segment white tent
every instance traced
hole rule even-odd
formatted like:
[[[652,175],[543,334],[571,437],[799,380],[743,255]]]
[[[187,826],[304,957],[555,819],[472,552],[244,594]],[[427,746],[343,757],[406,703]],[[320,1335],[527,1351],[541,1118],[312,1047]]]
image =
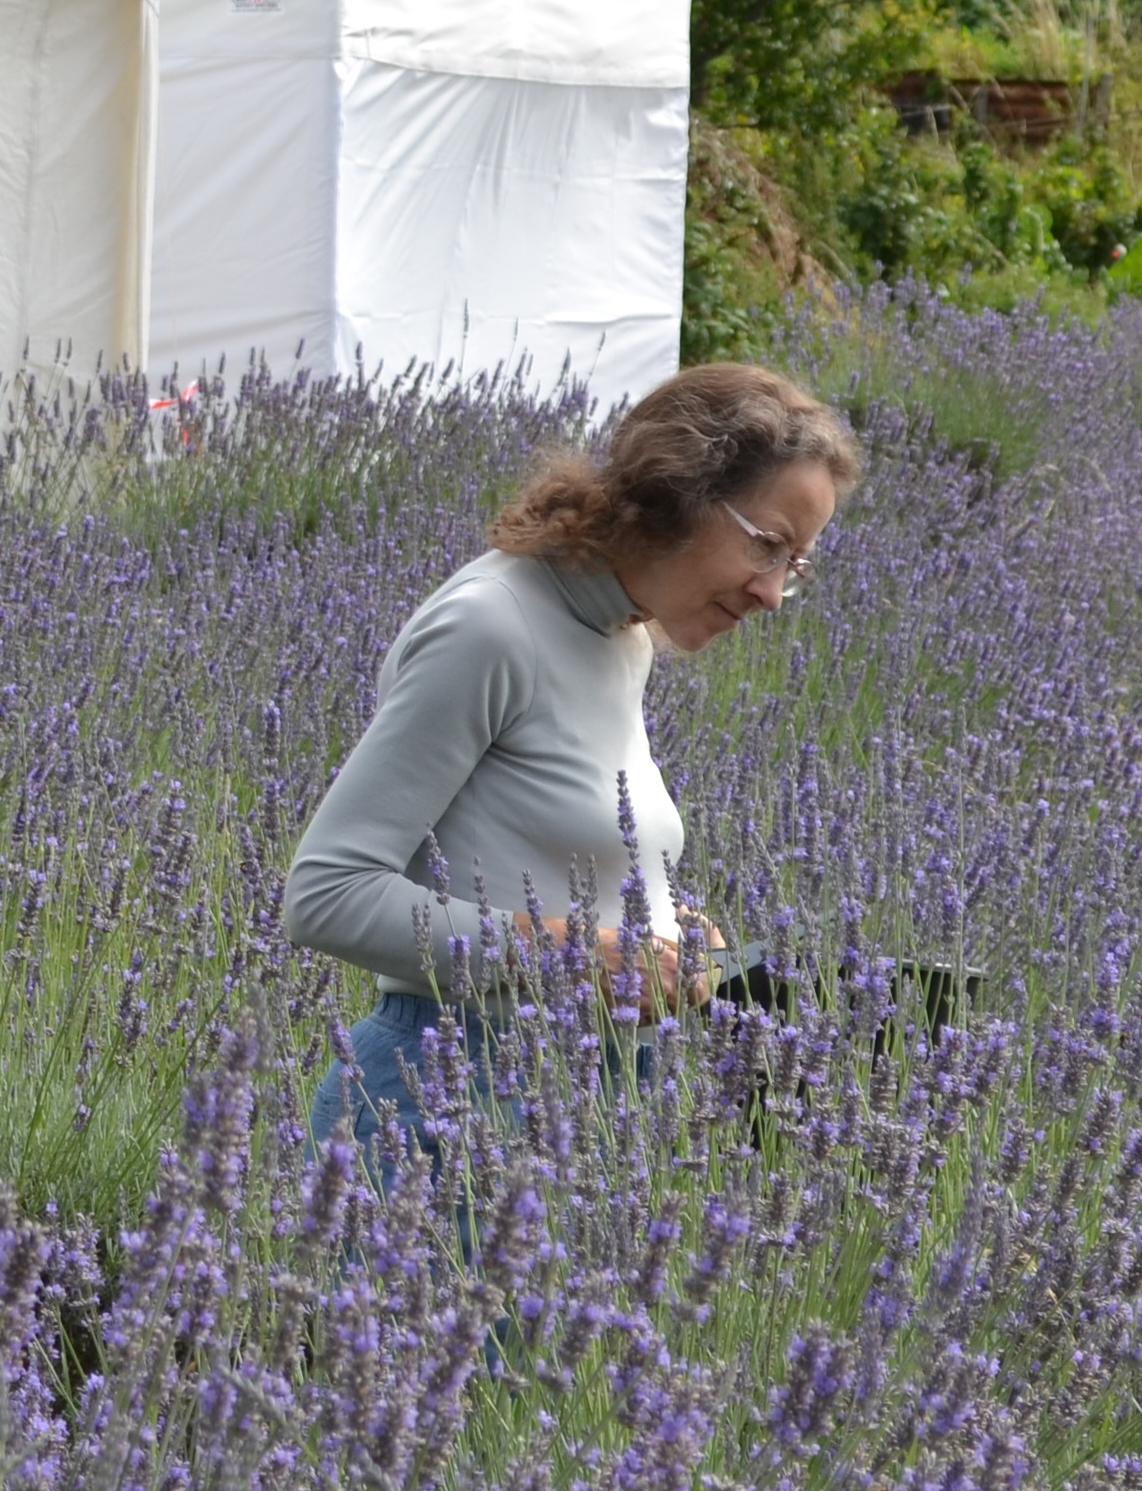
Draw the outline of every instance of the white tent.
[[[284,375],[304,339],[303,363],[320,372],[351,369],[359,344],[368,367],[382,359],[393,374],[415,358],[474,371],[531,354],[533,383],[550,388],[567,358],[605,406],[626,392],[638,396],[676,368],[687,142],[688,0],[65,0],[0,0],[0,374],[13,372],[30,337],[33,365],[50,365],[58,340],[73,342],[72,370],[88,373],[100,351],[163,374],[177,362],[186,378],[225,354],[243,360],[255,347]]]

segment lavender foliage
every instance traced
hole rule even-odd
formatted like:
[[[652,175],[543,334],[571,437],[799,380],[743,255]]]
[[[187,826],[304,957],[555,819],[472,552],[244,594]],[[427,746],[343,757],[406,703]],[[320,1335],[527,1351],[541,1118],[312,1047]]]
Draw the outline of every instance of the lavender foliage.
[[[867,452],[864,481],[822,540],[822,585],[698,658],[660,658],[646,703],[652,742],[688,824],[678,900],[713,917],[732,945],[761,940],[780,1001],[662,1020],[649,1079],[635,1068],[635,1044],[604,1015],[593,975],[591,869],[569,866],[566,947],[533,944],[513,1029],[494,1049],[465,1050],[457,1022],[442,1022],[419,1095],[443,1156],[437,1172],[382,1113],[379,1142],[398,1179],[381,1198],[347,1130],[305,1162],[305,1114],[320,1069],[370,995],[366,979],[287,944],[279,916],[284,870],[301,827],[369,715],[383,651],[424,594],[480,547],[486,515],[541,440],[588,438],[586,391],[570,385],[542,403],[514,378],[276,381],[255,363],[229,392],[221,372],[157,424],[141,377],[114,369],[86,393],[17,379],[0,459],[0,1327],[0,1480],[14,1488],[634,1487],[1110,1490],[1142,1484],[1142,955],[1142,586],[1131,558],[1142,523],[1139,314],[1125,302],[1098,330],[1051,323],[1034,308],[972,318],[910,284],[812,319],[790,314],[779,355],[806,383],[835,386]],[[475,989],[505,954],[490,922],[477,949],[454,947],[455,974]],[[631,949],[641,934],[636,825],[627,818]],[[951,995],[938,1014],[915,966],[939,967]],[[473,1102],[467,1074],[484,1061],[493,1101]]]

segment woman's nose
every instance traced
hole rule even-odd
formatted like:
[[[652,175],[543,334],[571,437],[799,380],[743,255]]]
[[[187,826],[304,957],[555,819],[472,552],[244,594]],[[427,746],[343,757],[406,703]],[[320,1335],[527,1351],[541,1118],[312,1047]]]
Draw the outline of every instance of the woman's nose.
[[[785,578],[785,566],[780,566],[765,573],[755,573],[745,587],[746,591],[757,600],[761,608],[769,612],[779,612],[782,603]]]

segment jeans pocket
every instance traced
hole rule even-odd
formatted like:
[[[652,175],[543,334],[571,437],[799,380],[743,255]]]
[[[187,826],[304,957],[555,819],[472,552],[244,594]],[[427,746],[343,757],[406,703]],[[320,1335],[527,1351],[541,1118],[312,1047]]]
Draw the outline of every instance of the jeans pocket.
[[[328,1076],[320,1085],[313,1101],[310,1112],[310,1127],[312,1142],[315,1146],[328,1139],[339,1121],[347,1116],[352,1132],[356,1131],[362,1110],[366,1107],[357,1090],[350,1090],[348,1107],[340,1080],[332,1083]]]

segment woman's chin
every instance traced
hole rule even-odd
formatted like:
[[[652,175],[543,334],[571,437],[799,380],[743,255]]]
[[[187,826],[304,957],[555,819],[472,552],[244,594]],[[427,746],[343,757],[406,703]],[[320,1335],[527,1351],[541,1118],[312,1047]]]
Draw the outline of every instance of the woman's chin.
[[[693,654],[703,650],[729,627],[703,630],[691,629],[683,633],[672,635],[670,640],[675,648],[680,651]]]
[[[716,604],[700,616],[663,622],[661,618],[653,618],[647,625],[658,646],[664,645],[675,650],[691,654],[703,650],[720,635],[732,630],[738,625],[739,618],[722,606]]]

